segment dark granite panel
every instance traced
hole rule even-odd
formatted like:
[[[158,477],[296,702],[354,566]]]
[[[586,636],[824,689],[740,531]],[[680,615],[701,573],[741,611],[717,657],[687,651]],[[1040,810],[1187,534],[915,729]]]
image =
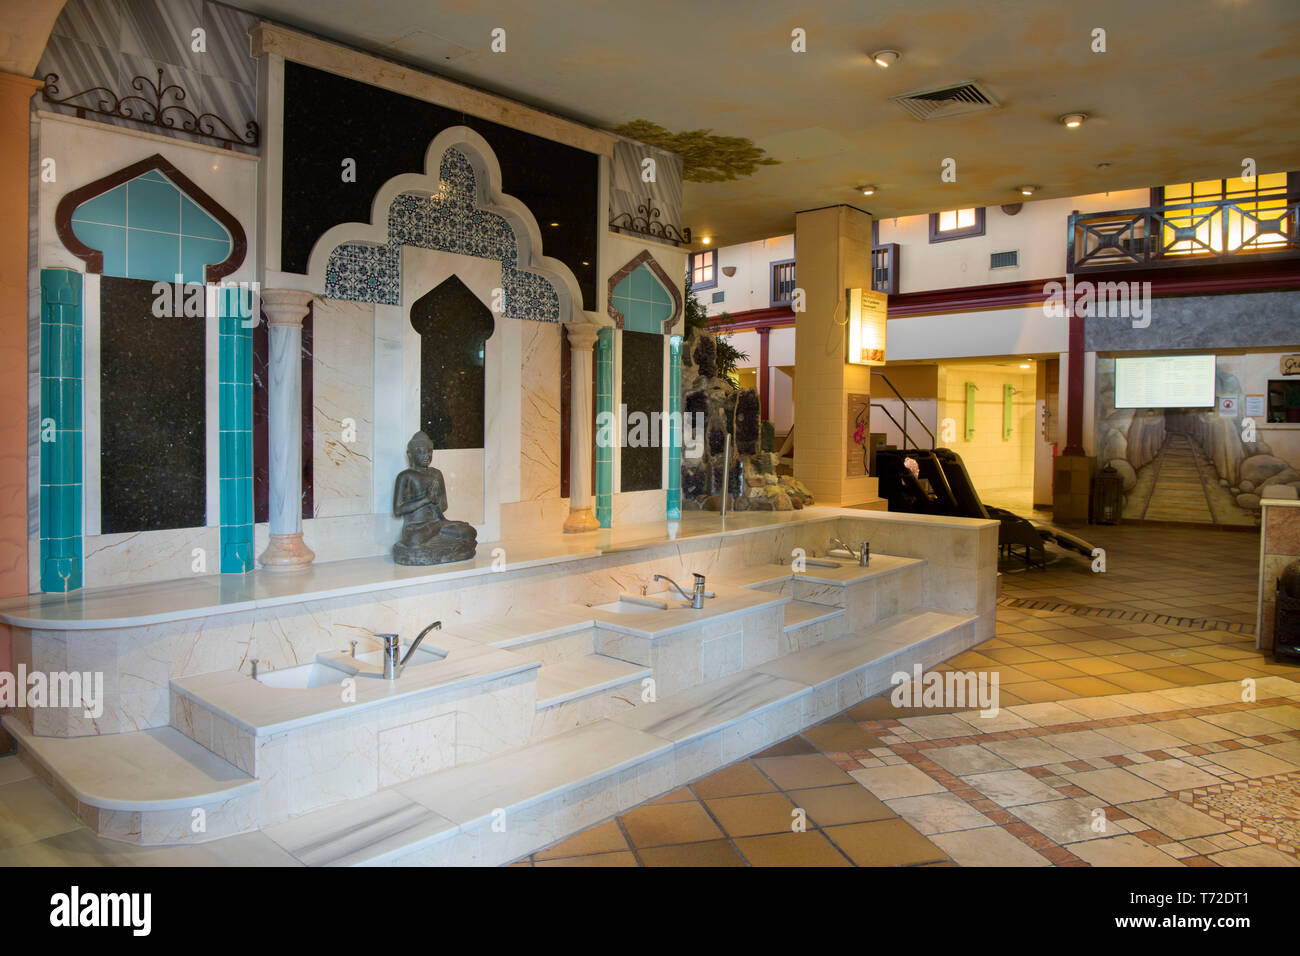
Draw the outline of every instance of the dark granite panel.
[[[266,318],[264,312],[253,330],[253,441],[254,521],[261,523],[269,521],[269,460],[268,379],[269,344]],[[302,324],[302,417],[301,422],[302,444],[302,518],[313,518],[313,357],[312,348],[314,306],[310,306]]]
[[[1085,350],[1109,352],[1182,350],[1209,350],[1227,348],[1256,348],[1266,343],[1271,347],[1300,347],[1300,293],[1280,291],[1245,294],[1155,298],[1150,301],[1150,315],[1133,316],[1131,308],[1128,315],[1090,316],[1085,320]]]
[[[630,422],[634,413],[641,412],[648,418],[652,412],[663,413],[664,356],[662,335],[624,330],[622,334],[622,402],[626,407]],[[662,428],[648,430],[649,443],[643,447],[623,447],[621,461],[621,492],[657,489],[662,486]],[[629,437],[634,437],[629,424]]]
[[[454,275],[415,302],[410,311],[410,324],[421,336],[420,356],[421,374],[420,402],[421,428],[439,449],[485,448],[485,342],[492,335],[495,325],[491,311]]]
[[[524,202],[541,226],[544,253],[565,263],[577,278],[586,310],[595,310],[598,206],[598,157],[594,154],[429,103],[287,61],[285,65],[284,168],[281,269],[305,274],[311,247],[327,229],[342,222],[369,222],[372,201],[379,186],[397,174],[423,172],[425,150],[434,136],[449,126],[465,125],[485,137],[500,162],[504,191]],[[356,183],[343,183],[341,163],[346,157],[356,160]]]
[[[200,527],[206,523],[205,388],[205,327],[203,317],[159,318],[152,315],[154,281],[102,276],[100,297],[101,529],[104,534]]]

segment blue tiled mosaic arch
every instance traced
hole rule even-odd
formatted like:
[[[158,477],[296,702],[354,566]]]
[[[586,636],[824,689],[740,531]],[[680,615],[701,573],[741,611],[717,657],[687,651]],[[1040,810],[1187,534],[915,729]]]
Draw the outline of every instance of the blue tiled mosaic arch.
[[[449,148],[441,158],[439,192],[430,197],[412,193],[398,194],[388,209],[388,241],[382,244],[344,243],[334,248],[326,265],[325,290],[326,297],[388,305],[400,305],[400,248],[404,245],[495,260],[502,263],[503,315],[512,318],[551,322],[561,322],[559,295],[546,277],[519,268],[519,242],[509,222],[502,216],[476,204],[477,185],[474,170],[464,153]]]

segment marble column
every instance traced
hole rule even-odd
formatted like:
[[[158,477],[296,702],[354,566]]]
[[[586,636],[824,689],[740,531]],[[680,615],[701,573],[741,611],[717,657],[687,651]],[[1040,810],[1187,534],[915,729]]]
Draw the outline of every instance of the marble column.
[[[310,566],[315,554],[303,543],[301,519],[302,509],[301,364],[302,322],[314,296],[309,292],[281,289],[264,289],[261,293],[262,310],[268,321],[268,367],[269,545],[258,558],[262,568],[270,570],[294,570]]]
[[[600,328],[591,324],[566,325],[571,354],[570,496],[570,513],[563,526],[564,533],[578,533],[598,530],[599,523],[594,513],[591,486],[593,431],[592,389],[593,385],[593,350]]]

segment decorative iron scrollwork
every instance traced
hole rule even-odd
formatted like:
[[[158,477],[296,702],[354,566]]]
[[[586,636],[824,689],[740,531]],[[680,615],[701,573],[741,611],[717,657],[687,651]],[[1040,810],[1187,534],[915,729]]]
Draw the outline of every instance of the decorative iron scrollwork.
[[[135,93],[120,97],[107,87],[94,87],[66,97],[60,97],[58,73],[46,74],[43,98],[51,104],[71,107],[83,118],[87,112],[111,116],[165,129],[182,131],[232,145],[256,147],[260,140],[260,128],[256,121],[248,120],[243,136],[226,120],[210,112],[198,113],[182,104],[187,98],[187,92],[176,83],[163,84],[163,70],[159,68],[157,82],[141,75],[134,76],[130,84]]]
[[[660,221],[661,211],[648,200],[637,206],[637,216],[627,212],[618,214],[611,219],[609,224],[611,228],[643,235],[647,237],[677,244],[689,244],[691,240],[691,228],[680,228]]]

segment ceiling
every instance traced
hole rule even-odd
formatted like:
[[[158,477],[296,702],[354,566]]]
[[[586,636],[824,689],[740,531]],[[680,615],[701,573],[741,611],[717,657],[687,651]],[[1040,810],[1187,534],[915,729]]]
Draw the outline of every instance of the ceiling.
[[[684,225],[722,245],[789,233],[797,210],[849,202],[881,218],[1021,200],[1016,186],[1032,183],[1041,199],[1240,174],[1243,157],[1254,158],[1260,172],[1300,168],[1300,4],[1290,0],[1106,0],[1067,5],[1055,0],[834,0],[731,3],[622,0],[370,0],[368,17],[358,17],[355,0],[231,0],[249,11],[604,128],[642,117],[675,130],[706,128],[720,135],[749,137],[782,162],[736,182],[686,185]],[[970,80],[979,81],[1002,105],[994,111],[921,123],[904,112],[889,96]],[[883,47],[900,50],[903,58],[888,70],[875,66],[868,54]],[[1068,131],[1057,118],[1068,111],[1090,114],[1083,127]],[[806,30],[807,53],[791,52],[791,30]],[[956,159],[957,182],[940,182],[941,162]],[[1107,53],[1091,52],[1092,30],[1105,28]],[[495,28],[506,29],[506,53],[488,49]],[[876,184],[878,194],[864,198],[853,187]]]

